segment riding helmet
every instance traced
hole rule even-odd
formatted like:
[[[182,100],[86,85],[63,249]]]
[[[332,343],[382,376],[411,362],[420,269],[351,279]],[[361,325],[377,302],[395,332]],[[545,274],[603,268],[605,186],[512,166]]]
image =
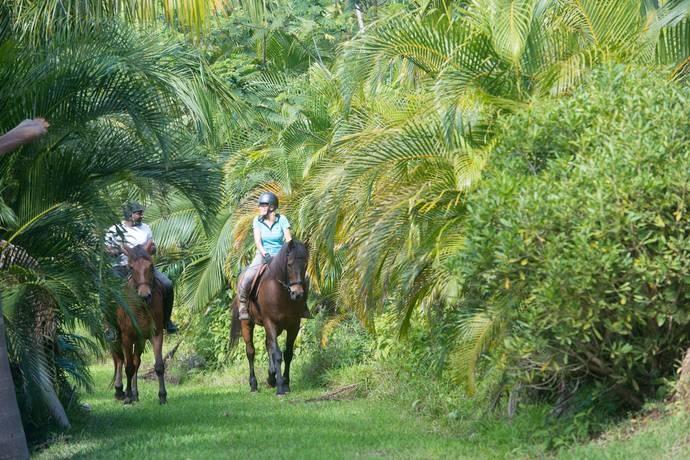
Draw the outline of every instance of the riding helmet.
[[[126,220],[130,219],[133,213],[141,211],[144,211],[144,207],[139,202],[133,201],[135,202],[130,202],[126,204],[123,208],[123,213],[125,220]]]
[[[279,202],[278,198],[274,193],[270,192],[265,192],[260,195],[258,202],[260,204],[268,204],[268,205],[273,207],[274,208],[278,208],[279,204]]]

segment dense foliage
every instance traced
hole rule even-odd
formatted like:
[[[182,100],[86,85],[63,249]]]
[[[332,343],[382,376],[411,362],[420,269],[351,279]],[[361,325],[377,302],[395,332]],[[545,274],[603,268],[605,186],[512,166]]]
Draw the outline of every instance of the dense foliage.
[[[628,405],[636,405],[659,388],[686,345],[685,280],[685,195],[688,57],[690,53],[690,6],[684,0],[473,0],[307,1],[303,0],[63,1],[11,0],[0,5],[0,84],[3,106],[0,129],[5,132],[26,116],[46,115],[52,126],[47,138],[0,159],[0,237],[24,263],[0,265],[3,311],[8,327],[8,347],[26,420],[46,401],[55,418],[58,398],[70,400],[74,384],[89,383],[82,352],[100,338],[101,316],[113,309],[115,293],[100,248],[103,229],[113,223],[124,200],[143,199],[160,250],[156,263],[176,281],[177,314],[188,343],[211,368],[227,364],[227,306],[237,274],[254,252],[250,226],[259,192],[275,191],[297,237],[311,245],[309,274],[318,320],[303,333],[308,380],[322,384],[348,368],[409,381],[415,374],[450,393],[460,381],[469,395],[478,389],[495,406],[507,390],[513,403],[520,388],[547,389],[552,400],[562,401],[582,386],[616,394]],[[44,353],[31,354],[38,323],[51,325],[39,340]],[[457,413],[459,390],[442,411]]]
[[[75,385],[87,389],[91,380],[86,365],[86,352],[99,349],[104,315],[113,311],[120,296],[101,251],[104,229],[120,219],[120,205],[129,198],[177,193],[183,196],[202,213],[213,213],[216,200],[215,186],[221,176],[201,150],[193,121],[203,122],[205,115],[195,96],[200,60],[183,45],[153,33],[145,37],[124,24],[104,23],[79,33],[61,34],[34,44],[18,37],[16,28],[6,21],[0,31],[0,81],[4,109],[0,118],[0,131],[7,131],[24,118],[40,114],[51,121],[50,133],[38,142],[0,158],[0,275],[2,311],[6,321],[9,357],[28,434],[54,420],[64,426],[68,423],[64,408],[75,407]]]
[[[586,384],[596,384],[603,393],[613,391],[622,405],[638,406],[671,376],[689,342],[690,314],[688,307],[689,222],[687,213],[690,134],[688,130],[689,88],[668,83],[664,77],[644,69],[616,66],[599,70],[579,91],[557,102],[538,103],[505,124],[503,139],[485,183],[473,195],[468,205],[465,247],[456,259],[462,286],[460,307],[473,313],[459,321],[468,344],[476,345],[479,330],[509,359],[509,369],[517,381],[564,395]],[[455,362],[472,355],[460,345]]]

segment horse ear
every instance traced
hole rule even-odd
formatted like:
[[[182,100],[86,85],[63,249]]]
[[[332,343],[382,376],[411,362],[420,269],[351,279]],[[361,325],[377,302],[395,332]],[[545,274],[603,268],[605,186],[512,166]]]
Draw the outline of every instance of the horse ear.
[[[145,245],[144,248],[148,254],[152,254],[151,253],[153,246],[153,240],[151,240],[149,239]]]
[[[294,241],[292,238],[288,243],[288,249],[293,249],[294,247]]]

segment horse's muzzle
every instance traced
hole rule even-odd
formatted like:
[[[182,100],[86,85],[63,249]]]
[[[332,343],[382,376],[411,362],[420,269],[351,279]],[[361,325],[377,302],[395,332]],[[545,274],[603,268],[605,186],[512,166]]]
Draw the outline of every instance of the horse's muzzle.
[[[138,292],[139,297],[143,300],[148,304],[150,304],[152,299],[152,294],[150,290],[151,289],[139,289]]]
[[[289,291],[290,297],[293,301],[302,299],[304,296],[304,288],[303,284],[300,279],[300,281],[291,283],[289,287]]]

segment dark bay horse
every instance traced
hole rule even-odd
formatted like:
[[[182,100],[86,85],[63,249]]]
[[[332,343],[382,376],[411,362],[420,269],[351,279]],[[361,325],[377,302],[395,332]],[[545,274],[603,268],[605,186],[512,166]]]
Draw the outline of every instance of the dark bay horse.
[[[136,320],[136,326],[128,313],[120,306],[117,310],[117,320],[119,332],[118,342],[111,347],[115,370],[115,397],[127,404],[138,400],[137,374],[146,340],[150,340],[153,346],[155,361],[154,369],[159,381],[159,402],[164,405],[167,401],[164,377],[165,366],[162,355],[164,320],[164,289],[155,282],[153,271],[154,267],[150,254],[153,242],[149,241],[146,245],[138,245],[133,248],[123,247],[127,255],[130,273],[125,290],[125,297]],[[123,363],[125,368],[127,383],[126,389],[123,393],[122,376]]]
[[[253,341],[253,331],[256,324],[263,326],[266,332],[266,347],[269,357],[269,370],[267,382],[271,387],[276,387],[278,396],[289,392],[290,368],[295,340],[299,331],[301,318],[307,302],[308,288],[305,277],[308,260],[308,250],[303,243],[293,240],[283,245],[281,250],[273,259],[261,278],[255,296],[251,296],[248,307],[251,319],[247,321],[240,321],[238,312],[239,300],[236,295],[232,305],[233,310],[230,340],[231,346],[237,345],[240,329],[246,345],[246,352],[249,365],[249,382],[251,391],[257,391],[257,381],[254,370],[255,347]],[[285,354],[281,353],[278,343],[278,338],[283,331],[287,332]],[[283,357],[285,361],[285,370],[281,373],[281,365]]]

